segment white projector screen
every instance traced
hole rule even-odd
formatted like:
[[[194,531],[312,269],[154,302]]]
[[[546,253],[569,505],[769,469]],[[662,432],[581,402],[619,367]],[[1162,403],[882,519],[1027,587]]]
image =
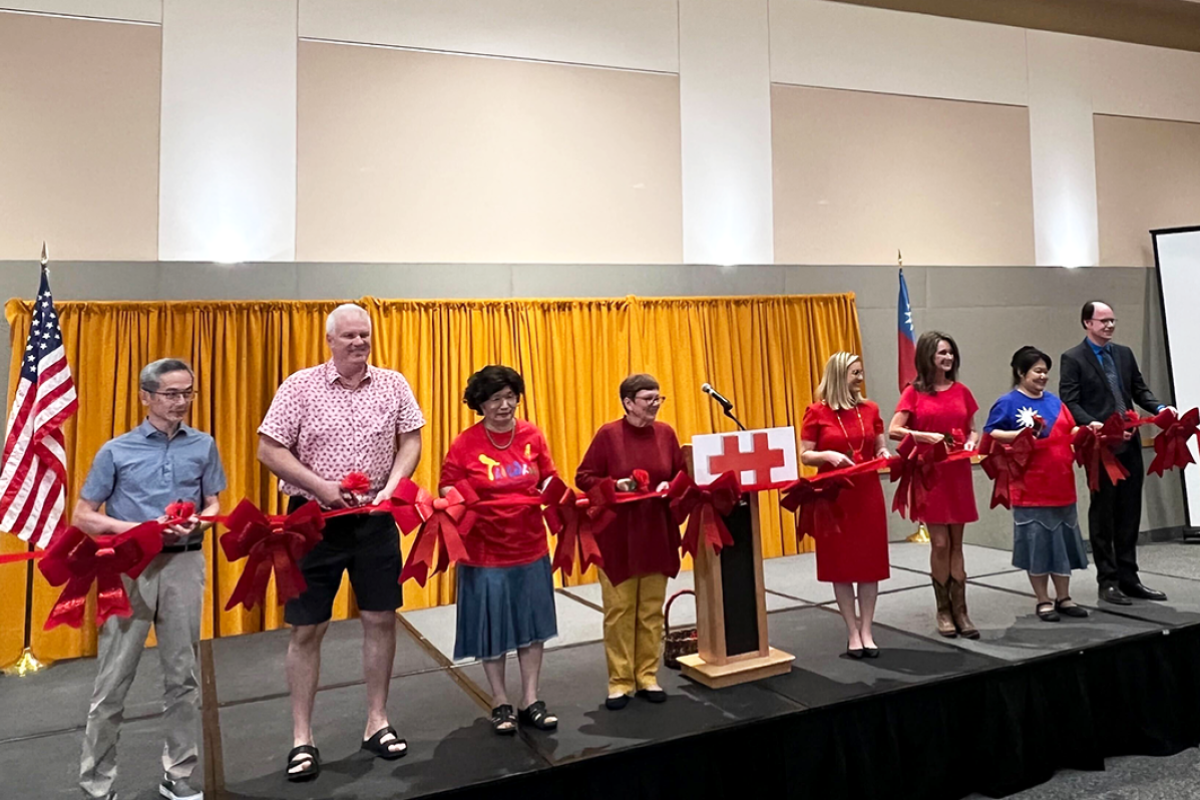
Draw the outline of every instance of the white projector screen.
[[[1200,308],[1197,304],[1200,299],[1200,226],[1152,231],[1165,327],[1169,368],[1176,407],[1183,411],[1200,405]],[[1200,524],[1200,467],[1194,466],[1184,471],[1186,523],[1189,528]],[[1193,457],[1197,457],[1197,447],[1193,440],[1191,447]]]

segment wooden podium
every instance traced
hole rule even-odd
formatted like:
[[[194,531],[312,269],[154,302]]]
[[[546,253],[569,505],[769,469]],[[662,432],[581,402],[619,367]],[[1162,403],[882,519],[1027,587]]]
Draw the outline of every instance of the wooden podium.
[[[794,656],[769,646],[762,559],[758,492],[745,493],[725,522],[734,542],[716,555],[708,544],[702,541],[693,567],[697,610],[698,654],[678,658],[682,674],[710,688],[721,688],[789,672]],[[686,446],[689,466],[692,462],[692,450],[690,445]]]

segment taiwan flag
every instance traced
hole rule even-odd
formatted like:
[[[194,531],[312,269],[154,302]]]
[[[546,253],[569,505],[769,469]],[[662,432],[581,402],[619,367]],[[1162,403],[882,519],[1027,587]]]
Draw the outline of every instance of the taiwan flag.
[[[916,378],[915,357],[915,331],[912,317],[912,313],[907,285],[901,268],[899,274],[898,314],[897,322],[898,326],[898,384],[900,392]]]

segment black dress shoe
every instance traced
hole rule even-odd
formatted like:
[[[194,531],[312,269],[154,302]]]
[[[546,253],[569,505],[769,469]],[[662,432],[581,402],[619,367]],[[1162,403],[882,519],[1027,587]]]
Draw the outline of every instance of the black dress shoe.
[[[1155,590],[1145,586],[1139,582],[1134,584],[1121,584],[1120,591],[1125,595],[1132,598],[1156,601],[1164,601],[1168,598],[1163,592]]]
[[[865,654],[863,648],[851,648],[848,646],[846,651],[846,655],[851,658],[857,660],[861,660]]]
[[[667,697],[666,691],[659,689],[645,689],[636,691],[635,695],[652,703],[662,703],[666,701]]]
[[[863,654],[865,658],[871,659],[878,658],[880,654],[880,649],[877,647],[863,647]]]
[[[1120,591],[1117,586],[1111,585],[1103,587],[1099,590],[1099,599],[1112,604],[1127,606],[1132,605],[1132,601]]]
[[[630,701],[630,695],[623,694],[618,696],[606,698],[605,707],[609,710],[620,710],[626,707]]]

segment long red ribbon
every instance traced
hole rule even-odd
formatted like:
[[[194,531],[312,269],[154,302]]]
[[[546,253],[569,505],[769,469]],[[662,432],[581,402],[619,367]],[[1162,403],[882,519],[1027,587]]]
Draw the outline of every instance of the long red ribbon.
[[[1005,444],[989,436],[984,437],[979,450],[980,454],[987,457],[982,462],[983,471],[993,480],[993,491],[989,508],[995,508],[998,504],[1011,509],[1012,492],[1024,489],[1024,475],[1033,456],[1037,442],[1049,442],[1049,439],[1035,441],[1032,428],[1024,428],[1011,443]]]
[[[565,578],[573,571],[576,552],[580,553],[580,569],[585,570],[592,565],[603,568],[603,560],[594,531],[605,528],[615,516],[610,506],[615,499],[615,482],[611,480],[603,481],[583,498],[556,475],[542,492],[544,508],[543,515],[549,528],[558,538],[551,570],[559,570]]]
[[[444,497],[435,497],[411,480],[406,478],[401,480],[388,505],[402,532],[409,533],[416,528],[417,534],[399,578],[401,584],[410,579],[416,579],[419,585],[424,587],[430,575],[446,571],[450,565],[466,558],[467,554],[463,539],[473,527],[476,519],[475,507],[481,505],[480,499],[468,482],[462,481],[450,488]]]

